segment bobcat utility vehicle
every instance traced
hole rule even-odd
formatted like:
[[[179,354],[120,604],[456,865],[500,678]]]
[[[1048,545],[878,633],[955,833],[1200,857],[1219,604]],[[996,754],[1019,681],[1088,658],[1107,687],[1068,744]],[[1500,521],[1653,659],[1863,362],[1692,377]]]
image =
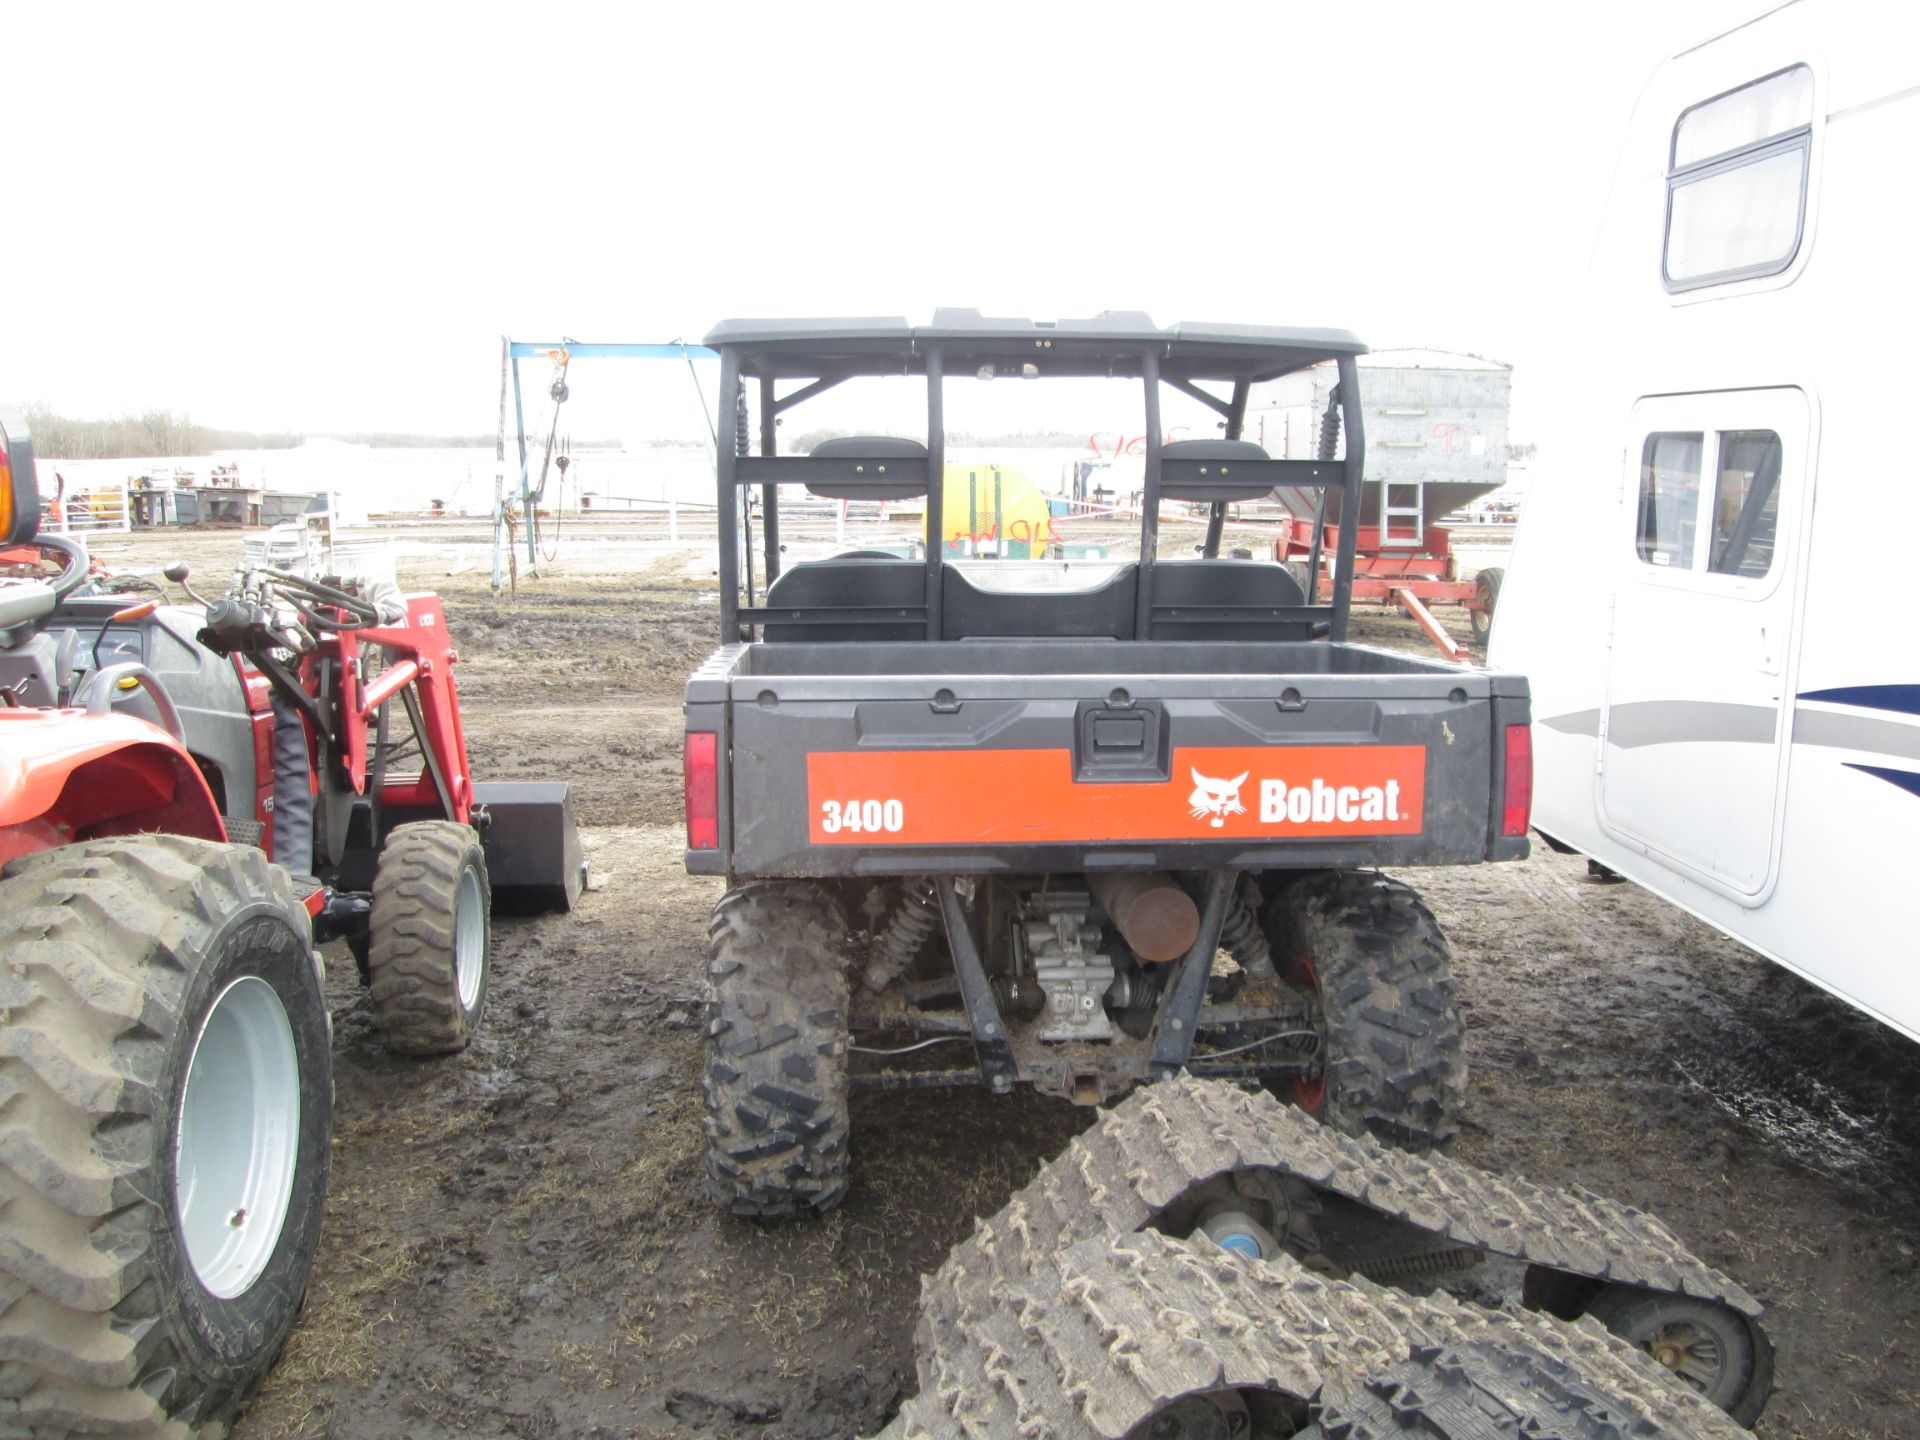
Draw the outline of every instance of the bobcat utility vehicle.
[[[1220,556],[1227,507],[1284,489],[1339,494],[1356,514],[1365,452],[1357,339],[1342,331],[1191,323],[1162,329],[1134,312],[1050,324],[945,310],[920,327],[899,319],[730,320],[707,337],[720,358],[720,414],[739,417],[739,436],[718,455],[721,645],[686,688],[687,868],[729,879],[710,926],[706,1091],[709,1177],[729,1211],[757,1218],[803,1216],[835,1205],[847,1187],[849,1087],[1026,1083],[1084,1104],[1178,1073],[1270,1081],[1328,1124],[1422,1149],[1448,1139],[1465,1074],[1446,940],[1414,892],[1375,869],[1523,858],[1531,777],[1525,681],[1347,642],[1353,531],[1300,582],[1278,563]],[[954,376],[1137,383],[1146,456],[1137,559],[970,560],[946,554],[944,401]],[[929,540],[922,560],[863,550],[783,566],[780,493],[794,484],[832,500],[922,500]],[[779,455],[778,419],[829,388],[892,376],[925,381],[925,438],[843,437]],[[1341,377],[1319,460],[1275,460],[1240,435],[1253,386],[1330,359]],[[1205,504],[1209,523],[1199,556],[1163,557],[1157,534],[1163,501]],[[1218,414],[1222,438],[1165,442],[1160,405],[1170,389]],[[761,589],[738,500],[760,486]],[[1323,563],[1332,569],[1331,601],[1310,604]]]

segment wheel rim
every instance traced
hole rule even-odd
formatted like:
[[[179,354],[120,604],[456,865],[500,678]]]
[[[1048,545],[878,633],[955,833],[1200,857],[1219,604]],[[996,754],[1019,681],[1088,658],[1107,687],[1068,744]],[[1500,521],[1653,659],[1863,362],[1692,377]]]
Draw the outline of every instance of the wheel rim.
[[[456,898],[454,939],[458,996],[463,1009],[470,1012],[478,1002],[485,971],[486,932],[482,888],[477,870],[470,866],[462,871]]]
[[[1127,1440],[1227,1440],[1251,1434],[1252,1419],[1246,1402],[1237,1390],[1221,1390],[1185,1396],[1143,1421],[1130,1432]]]
[[[1681,1320],[1661,1326],[1641,1344],[1660,1364],[1678,1376],[1690,1387],[1701,1394],[1711,1396],[1716,1393],[1724,1371],[1725,1359],[1718,1337],[1705,1327]]]
[[[1221,1249],[1260,1261],[1271,1260],[1283,1251],[1275,1230],[1260,1222],[1241,1200],[1216,1202],[1201,1213],[1198,1231]],[[1272,1216],[1283,1234],[1290,1215]]]
[[[290,1202],[297,1163],[301,1113],[299,1069],[291,1025],[278,993],[262,978],[247,975],[228,984],[210,1008],[195,1039],[180,1102],[175,1159],[175,1204],[187,1258],[200,1284],[214,1296],[230,1299],[246,1291],[259,1277],[277,1247]]]

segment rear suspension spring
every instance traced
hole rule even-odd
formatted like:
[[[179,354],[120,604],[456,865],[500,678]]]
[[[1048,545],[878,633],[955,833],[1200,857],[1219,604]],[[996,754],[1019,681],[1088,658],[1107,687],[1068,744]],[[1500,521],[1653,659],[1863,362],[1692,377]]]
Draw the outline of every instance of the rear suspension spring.
[[[1351,1266],[1352,1271],[1378,1283],[1396,1285],[1434,1279],[1473,1268],[1485,1259],[1485,1252],[1469,1247],[1448,1247],[1410,1254],[1376,1257],[1354,1262]]]
[[[1243,893],[1235,892],[1229,900],[1221,931],[1220,944],[1248,974],[1263,977],[1272,975],[1274,970],[1269,943],[1252,906]]]
[[[942,921],[928,894],[910,886],[875,939],[863,979],[867,988],[876,992],[882,991],[903,975]]]

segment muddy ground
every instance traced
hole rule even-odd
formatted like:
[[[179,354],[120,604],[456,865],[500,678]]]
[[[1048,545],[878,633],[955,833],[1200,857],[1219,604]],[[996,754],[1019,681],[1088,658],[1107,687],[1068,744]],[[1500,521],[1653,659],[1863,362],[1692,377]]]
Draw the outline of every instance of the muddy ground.
[[[861,1095],[854,1110],[855,1169],[847,1203],[818,1224],[768,1229],[720,1217],[704,1195],[698,1121],[700,943],[717,886],[680,868],[678,691],[715,632],[709,564],[616,545],[568,552],[510,599],[492,596],[483,568],[449,577],[446,556],[403,560],[403,581],[443,592],[460,646],[468,735],[480,775],[570,777],[596,879],[572,916],[497,922],[492,994],[482,1034],[466,1055],[424,1065],[387,1058],[374,1042],[350,959],[332,956],[338,1110],[328,1222],[307,1309],[281,1363],[235,1433],[242,1440],[297,1436],[825,1437],[871,1432],[913,1386],[911,1342],[918,1277],[1088,1119],[1060,1104],[971,1093]],[[1590,883],[1584,861],[1541,850],[1525,864],[1413,874],[1452,938],[1467,1009],[1471,1086],[1460,1157],[1495,1169],[1589,1186],[1660,1213],[1704,1258],[1738,1276],[1770,1307],[1780,1386],[1759,1429],[1765,1437],[1860,1440],[1920,1434],[1920,1053],[1635,886]],[[182,548],[209,575],[238,551],[238,537],[103,542],[102,555],[146,567]],[[1419,647],[1410,623],[1374,613],[1355,637]]]

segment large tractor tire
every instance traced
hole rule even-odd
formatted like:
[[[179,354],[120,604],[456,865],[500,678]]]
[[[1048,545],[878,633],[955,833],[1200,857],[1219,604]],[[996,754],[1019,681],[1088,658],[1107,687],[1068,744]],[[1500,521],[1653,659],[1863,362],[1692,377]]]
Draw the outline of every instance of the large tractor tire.
[[[1350,1135],[1370,1134],[1416,1152],[1442,1145],[1452,1138],[1466,1079],[1461,1015],[1456,1001],[1449,946],[1430,911],[1411,888],[1377,874],[1333,871],[1311,873],[1291,882],[1275,899],[1269,914],[1270,943],[1283,978],[1318,999],[1322,1065],[1319,1075],[1288,1082],[1290,1098],[1331,1127]]]
[[[151,834],[89,842],[16,858],[0,881],[0,1431],[12,1436],[177,1436],[230,1422],[274,1362],[302,1305],[323,1214],[331,1129],[330,1024],[308,918],[286,874],[253,848]]]
[[[825,1212],[843,1199],[847,1186],[848,1140],[846,917],[831,893],[814,883],[782,882],[744,885],[721,897],[709,925],[705,1090],[708,1175],[716,1199],[733,1215],[762,1220],[802,1218]]]
[[[425,821],[396,826],[379,855],[374,882],[367,969],[376,1027],[387,1049],[410,1057],[456,1053],[468,1046],[484,1007],[488,984],[491,894],[482,844],[472,826],[451,821]]]

